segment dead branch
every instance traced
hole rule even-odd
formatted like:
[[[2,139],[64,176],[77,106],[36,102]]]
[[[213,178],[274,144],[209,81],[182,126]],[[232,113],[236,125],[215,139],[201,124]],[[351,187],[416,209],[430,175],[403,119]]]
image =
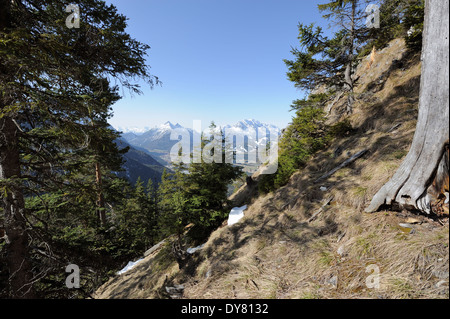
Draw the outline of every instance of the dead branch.
[[[364,155],[369,151],[366,149],[354,155],[350,158],[348,159],[337,167],[332,170],[319,178],[314,182],[316,183],[328,178],[341,169],[348,166],[349,165]]]
[[[326,206],[327,206],[331,203],[334,198],[332,195],[328,200],[326,200],[325,204],[316,212],[308,219],[308,223],[310,223],[314,220],[322,213]]]

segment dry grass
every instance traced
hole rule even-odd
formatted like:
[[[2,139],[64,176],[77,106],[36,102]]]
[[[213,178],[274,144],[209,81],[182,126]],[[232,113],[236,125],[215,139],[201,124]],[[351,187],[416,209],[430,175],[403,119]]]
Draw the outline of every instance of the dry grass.
[[[170,245],[166,243],[161,249],[148,256],[134,268],[124,274],[113,277],[96,291],[93,297],[96,299],[150,299],[163,297],[161,288],[167,283],[166,278],[172,277],[179,272],[178,265],[170,253]]]
[[[448,285],[435,286],[444,279],[431,276],[442,267],[448,269],[448,226],[442,227],[431,221],[417,227],[414,234],[406,234],[397,225],[405,220],[391,212],[368,215],[361,213],[371,198],[393,174],[407,153],[413,137],[416,122],[420,72],[420,64],[417,57],[403,62],[410,67],[406,70],[397,70],[389,68],[393,60],[401,60],[405,54],[403,41],[395,41],[370,72],[371,77],[363,77],[358,92],[364,93],[379,78],[385,79],[370,90],[367,99],[359,101],[350,120],[357,133],[353,136],[335,141],[329,149],[317,155],[306,168],[294,175],[288,185],[275,193],[260,198],[249,207],[245,221],[233,228],[220,230],[211,236],[202,269],[214,268],[215,263],[228,263],[230,269],[217,272],[206,280],[202,279],[203,273],[199,273],[193,285],[188,289],[186,297],[199,298],[203,296],[209,298],[407,298],[448,297]],[[343,162],[348,156],[366,148],[370,150],[369,154],[352,165],[339,171],[320,185],[312,183],[315,179]],[[376,265],[380,271],[380,288],[370,290],[365,283],[371,273],[367,271],[369,265]],[[321,206],[321,202],[331,195],[335,196],[332,205],[311,224],[305,222]],[[342,102],[335,105],[330,118],[338,119]],[[330,156],[339,146],[345,150],[338,158]],[[326,193],[319,191],[321,185],[331,189]],[[399,123],[403,124],[392,130]]]
[[[150,257],[142,267],[129,275],[131,285],[143,287],[120,297],[157,297],[167,275],[172,282],[186,285],[185,298],[299,298],[303,299],[336,298],[449,298],[448,281],[449,259],[449,226],[421,216],[422,225],[415,225],[412,234],[398,225],[409,217],[403,213],[387,211],[369,215],[362,212],[372,197],[392,176],[406,154],[412,141],[416,122],[420,73],[419,57],[407,57],[403,41],[399,40],[377,55],[377,60],[369,71],[360,69],[361,78],[357,90],[359,97],[354,114],[349,118],[356,131],[353,135],[334,141],[329,148],[316,155],[305,168],[293,175],[287,185],[275,192],[249,201],[255,191],[242,188],[234,198],[245,200],[250,204],[243,221],[232,226],[220,228],[212,234],[202,251],[196,255],[194,272],[188,275],[179,271],[173,261],[161,255]],[[364,149],[370,149],[365,156],[319,184],[313,183],[316,179],[340,164],[350,156]],[[331,110],[330,122],[341,120],[345,101],[345,96]],[[313,222],[307,223],[309,217],[317,211],[331,195],[334,199]],[[404,68],[393,68],[393,60],[399,60]],[[344,150],[338,158],[332,156],[338,147]],[[104,298],[118,296],[111,292],[100,295]],[[371,286],[375,281],[370,279],[379,279],[379,285],[376,289]],[[373,269],[379,272],[379,277],[374,277]],[[325,192],[320,190],[321,185],[329,189]]]
[[[390,213],[369,215],[359,213],[350,207],[332,207],[319,219],[311,224],[303,222],[292,223],[295,217],[286,217],[288,212],[265,217],[267,223],[263,231],[255,221],[256,216],[247,218],[242,224],[218,231],[213,236],[204,252],[204,260],[198,269],[197,275],[191,282],[186,292],[186,298],[361,298],[448,298],[448,286],[437,287],[438,283],[445,279],[443,274],[448,273],[448,227],[440,227],[431,222],[416,226],[415,233],[411,235],[403,232],[398,225],[405,218],[400,218]],[[372,264],[380,270],[380,288],[370,289],[365,285],[371,273],[367,271]]]

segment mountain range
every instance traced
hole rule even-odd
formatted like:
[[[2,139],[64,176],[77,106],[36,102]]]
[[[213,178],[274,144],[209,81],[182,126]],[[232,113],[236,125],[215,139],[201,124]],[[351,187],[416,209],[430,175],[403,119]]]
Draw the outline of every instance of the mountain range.
[[[170,152],[173,147],[178,141],[170,139],[173,129],[185,129],[189,132],[192,146],[194,137],[199,138],[200,133],[190,128],[186,128],[178,124],[174,124],[169,121],[168,122],[150,129],[124,128],[119,129],[123,131],[122,138],[133,147],[142,151],[151,156],[162,165],[171,167]],[[266,129],[266,132],[277,132],[279,135],[280,129],[274,125],[262,123],[260,121],[252,119],[247,119],[232,125],[228,125],[221,127],[227,136],[233,135],[244,139],[245,135],[248,139],[243,148],[247,149],[250,142],[256,142],[252,140],[255,136],[251,132],[255,132],[259,129]],[[257,142],[261,143],[266,139],[261,137]],[[249,145],[254,145],[253,143]]]

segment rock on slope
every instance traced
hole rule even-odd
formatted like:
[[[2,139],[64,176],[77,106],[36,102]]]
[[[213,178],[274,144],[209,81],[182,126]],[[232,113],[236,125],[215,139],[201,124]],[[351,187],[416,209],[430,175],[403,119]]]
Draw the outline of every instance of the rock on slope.
[[[202,249],[195,254],[185,269],[179,270],[176,262],[170,254],[170,245],[162,245],[130,272],[112,279],[97,291],[96,298],[168,298],[164,287],[180,284],[184,286],[184,298],[448,298],[449,244],[448,220],[431,220],[424,216],[413,216],[406,212],[385,211],[374,214],[363,213],[371,198],[392,175],[406,154],[412,140],[416,124],[420,78],[420,56],[409,56],[402,40],[394,40],[389,47],[378,53],[375,61],[369,69],[364,60],[358,70],[360,77],[356,91],[359,97],[350,120],[355,129],[353,133],[332,143],[329,148],[317,154],[304,169],[294,174],[286,186],[268,195],[249,199],[256,190],[243,187],[234,197],[236,206],[241,206],[245,200],[249,205],[244,219],[234,225],[216,230]],[[345,105],[345,97],[329,102],[330,124],[341,120]],[[364,156],[318,183],[317,179],[360,151],[369,150]]]

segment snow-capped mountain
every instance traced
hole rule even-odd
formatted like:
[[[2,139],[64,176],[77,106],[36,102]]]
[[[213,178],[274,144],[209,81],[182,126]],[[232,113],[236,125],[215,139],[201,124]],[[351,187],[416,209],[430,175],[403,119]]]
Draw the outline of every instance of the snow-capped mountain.
[[[151,129],[150,127],[126,127],[118,126],[120,127],[115,127],[116,130],[125,134],[134,134],[139,135],[144,133]]]
[[[169,121],[161,125],[156,126],[142,133],[137,134],[132,132],[125,133],[121,136],[130,144],[141,149],[145,149],[148,153],[165,165],[170,165],[170,151],[177,142],[170,139],[172,131],[176,129],[184,129],[180,124],[174,124]],[[192,130],[187,129],[190,133],[192,136]],[[123,130],[124,133],[127,130]]]
[[[182,126],[177,123],[177,124],[174,125],[169,121],[152,129],[145,133],[143,134],[150,140],[155,141],[165,137],[167,134],[171,134],[173,130],[180,128],[184,128]]]
[[[272,141],[280,135],[280,129],[276,126],[271,124],[261,123],[260,121],[252,119],[245,119],[247,120],[240,121],[234,125],[228,125],[223,127],[224,136],[227,138],[230,143],[232,138],[236,137],[236,145],[233,145],[233,150],[239,152],[255,152],[257,148],[266,147],[272,138]],[[245,143],[238,145],[238,140]]]
[[[189,128],[185,128],[179,124],[174,124],[169,121],[168,122],[150,129],[143,133],[134,131],[131,129],[123,129],[123,138],[130,144],[134,146],[145,150],[154,157],[166,165],[170,165],[170,152],[173,146],[178,142],[170,139],[173,130],[178,129],[184,129],[189,133],[191,140],[191,146],[193,143],[195,134],[198,139],[198,133]],[[248,148],[252,151],[252,147],[247,145],[262,145],[269,137],[269,132],[279,134],[280,130],[274,125],[268,124],[252,119],[247,119],[232,125],[226,125],[220,128],[226,137],[234,136],[243,140],[245,136],[247,137],[245,146],[236,147],[242,151]],[[257,136],[258,128],[260,132],[266,132],[264,137]],[[207,133],[208,129],[204,127],[204,132]]]
[[[167,122],[161,125],[156,127],[157,129],[162,130],[171,130],[179,128],[181,128],[183,127],[179,124],[178,123],[174,125],[169,121],[167,121]]]
[[[260,121],[253,119],[245,119],[247,120],[239,121],[237,124],[233,125],[227,125],[222,128],[226,129],[230,129],[235,131],[239,130],[243,131],[247,131],[251,129],[255,130],[259,128],[263,128],[275,130],[279,130],[279,128],[274,125],[270,124],[262,123]]]
[[[183,128],[180,124],[173,124],[169,121],[161,125],[156,126],[143,132],[138,134],[134,132],[129,132],[122,135],[131,145],[142,147],[150,151],[161,149],[166,149],[165,143],[173,144],[170,141],[170,134],[174,129]]]
[[[162,131],[169,130],[183,127],[178,123],[174,125],[169,121],[165,123],[158,126],[152,127],[121,127],[123,126],[116,127],[116,130],[124,133],[125,134],[130,134],[141,135],[152,130],[160,130]]]

